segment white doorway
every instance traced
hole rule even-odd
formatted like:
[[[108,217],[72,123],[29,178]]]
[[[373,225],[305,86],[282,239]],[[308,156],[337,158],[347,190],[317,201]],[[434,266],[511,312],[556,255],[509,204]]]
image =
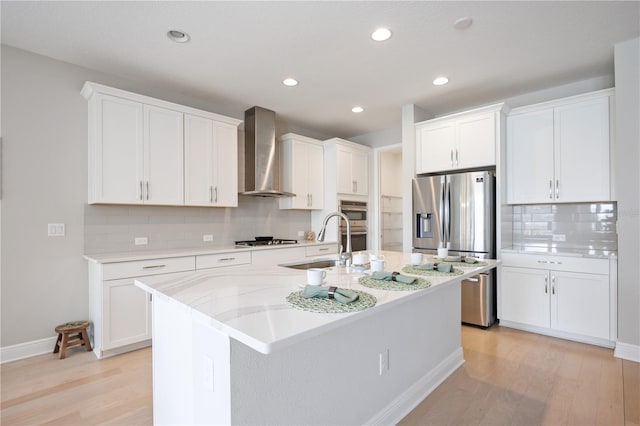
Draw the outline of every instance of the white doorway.
[[[381,250],[396,251],[403,251],[403,223],[402,206],[403,202],[402,191],[402,146],[394,146],[379,152],[379,196],[378,200],[379,212],[379,224],[380,246]]]

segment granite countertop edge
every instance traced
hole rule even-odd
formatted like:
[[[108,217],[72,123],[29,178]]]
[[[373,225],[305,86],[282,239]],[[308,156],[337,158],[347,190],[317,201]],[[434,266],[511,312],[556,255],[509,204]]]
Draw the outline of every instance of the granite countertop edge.
[[[605,250],[574,249],[560,248],[551,248],[529,247],[508,247],[500,249],[502,253],[511,253],[533,255],[567,256],[569,257],[597,258],[602,259],[617,258],[617,251]]]

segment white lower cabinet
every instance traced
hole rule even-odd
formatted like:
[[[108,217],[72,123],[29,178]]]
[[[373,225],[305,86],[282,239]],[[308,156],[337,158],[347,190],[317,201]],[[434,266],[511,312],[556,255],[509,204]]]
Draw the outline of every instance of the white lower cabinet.
[[[195,270],[195,261],[193,256],[125,262],[103,263],[89,262],[90,298],[90,316],[93,326],[91,330],[94,354],[99,358],[114,355],[151,345],[151,330],[152,300],[146,292],[134,285],[135,277],[154,275],[167,275]]]
[[[615,278],[610,275],[609,259],[593,259],[546,256],[538,257],[530,255],[503,255],[503,265],[501,269],[500,296],[501,311],[500,316],[500,325],[507,326],[604,346],[612,346],[615,339],[615,303],[616,287]]]

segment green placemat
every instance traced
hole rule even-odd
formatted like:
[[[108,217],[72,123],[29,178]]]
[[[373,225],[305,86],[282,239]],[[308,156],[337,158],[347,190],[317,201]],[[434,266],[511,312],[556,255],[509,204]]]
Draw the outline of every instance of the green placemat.
[[[346,304],[342,304],[332,299],[324,298],[306,298],[302,297],[302,291],[295,291],[289,294],[285,299],[294,307],[306,311],[320,313],[345,313],[361,311],[372,307],[376,305],[377,299],[372,295],[362,291],[350,290],[358,293],[359,297],[356,301]]]
[[[452,276],[461,275],[464,273],[462,270],[453,268],[453,272],[442,272],[434,270],[424,270],[418,269],[410,265],[406,265],[402,270],[404,272],[415,275],[439,276],[445,277],[446,276]]]
[[[430,282],[424,279],[420,278],[416,278],[417,282],[413,284],[405,284],[400,282],[380,280],[375,279],[369,276],[364,276],[359,279],[359,283],[364,286],[371,288],[384,290],[405,291],[413,291],[422,289],[427,288],[431,286]]]

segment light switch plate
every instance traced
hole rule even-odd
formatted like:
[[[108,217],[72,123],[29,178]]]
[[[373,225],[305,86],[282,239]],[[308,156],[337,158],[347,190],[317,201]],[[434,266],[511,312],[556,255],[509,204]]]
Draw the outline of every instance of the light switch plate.
[[[135,241],[134,239],[135,245],[147,245],[148,243],[148,238],[146,237],[135,237]]]
[[[203,241],[205,242],[209,242],[213,241],[213,235],[211,234],[204,234],[203,237]]]
[[[65,224],[63,223],[49,223],[48,226],[48,236],[65,236]]]

